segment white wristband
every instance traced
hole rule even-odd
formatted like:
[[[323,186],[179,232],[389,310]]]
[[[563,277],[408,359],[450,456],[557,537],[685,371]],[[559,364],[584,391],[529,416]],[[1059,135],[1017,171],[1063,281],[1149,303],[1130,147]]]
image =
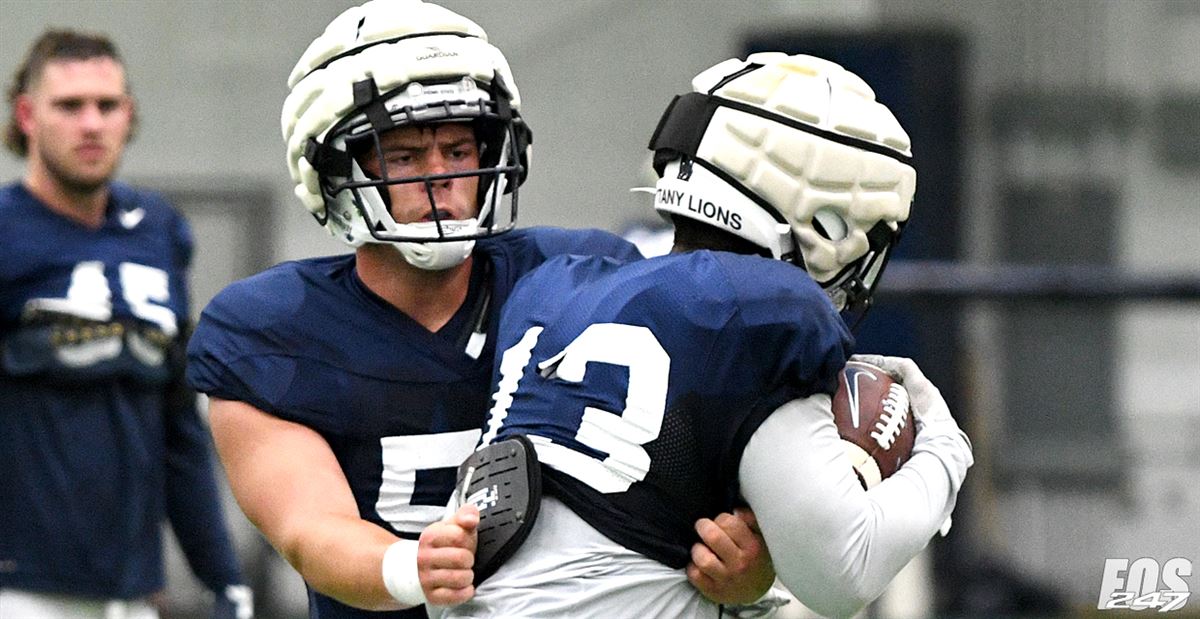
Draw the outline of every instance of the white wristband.
[[[382,565],[382,577],[386,588],[393,598],[399,602],[405,609],[425,604],[426,600],[419,579],[417,565],[417,558],[418,540],[401,540],[392,544],[385,553]]]

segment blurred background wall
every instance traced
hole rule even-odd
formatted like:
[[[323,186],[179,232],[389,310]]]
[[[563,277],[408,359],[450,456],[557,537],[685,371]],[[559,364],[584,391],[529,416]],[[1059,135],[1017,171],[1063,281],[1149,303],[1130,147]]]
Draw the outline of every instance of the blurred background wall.
[[[804,0],[445,0],[443,4],[476,20],[508,56],[535,136],[532,175],[522,188],[521,225],[600,226],[617,232],[653,219],[648,203],[627,189],[649,183],[645,145],[663,107],[698,71],[769,40],[799,51],[858,49],[881,44],[871,73],[895,74],[902,90],[878,89],[883,103],[910,110],[922,125],[910,126],[920,177],[908,269],[898,260],[879,298],[902,307],[897,315],[872,315],[864,329],[863,349],[914,354],[945,391],[976,442],[978,463],[968,481],[955,531],[932,545],[931,598],[870,610],[876,616],[1080,614],[1096,607],[1105,558],[1200,559],[1200,446],[1200,300],[1200,69],[1200,2],[1193,0],[869,0],[820,2]],[[0,70],[7,83],[30,42],[47,25],[109,32],[124,54],[143,123],[121,171],[123,180],[164,190],[184,210],[196,230],[195,312],[224,285],[280,260],[342,251],[291,197],[278,121],[290,68],[314,36],[349,3],[340,1],[4,1],[0,3]],[[262,616],[303,616],[303,588],[229,503],[244,560],[255,576]],[[193,616],[208,604],[174,552],[167,616]],[[952,163],[935,163],[918,136],[933,133],[946,143]],[[951,56],[910,61],[926,40],[947,43]],[[0,156],[0,180],[22,175],[22,161]]]

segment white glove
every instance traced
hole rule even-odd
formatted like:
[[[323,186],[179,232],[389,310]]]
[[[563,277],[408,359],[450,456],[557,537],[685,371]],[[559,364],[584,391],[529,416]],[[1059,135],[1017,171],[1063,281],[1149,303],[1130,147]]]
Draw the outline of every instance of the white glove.
[[[926,451],[932,453],[940,459],[950,475],[955,494],[961,485],[967,470],[974,463],[971,442],[950,414],[949,408],[939,390],[923,373],[915,362],[908,358],[873,355],[852,355],[851,360],[874,365],[889,373],[908,391],[911,409],[916,423],[917,434],[914,442],[913,455]],[[949,532],[951,522],[948,516],[940,531],[943,536]]]
[[[222,592],[218,592],[215,597],[212,615],[214,619],[254,619],[253,591],[247,585],[227,585]]]
[[[918,437],[926,429],[934,430],[936,434],[948,434],[959,430],[939,389],[927,378],[912,359],[900,357],[891,357],[876,355],[852,355],[851,360],[870,364],[881,368],[902,384],[908,393],[912,412],[917,425]]]

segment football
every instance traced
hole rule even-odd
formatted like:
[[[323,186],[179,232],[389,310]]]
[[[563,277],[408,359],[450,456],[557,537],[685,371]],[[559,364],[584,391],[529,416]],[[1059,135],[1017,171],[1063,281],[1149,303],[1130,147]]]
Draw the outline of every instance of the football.
[[[863,487],[869,489],[896,472],[911,455],[915,437],[914,422],[911,413],[907,391],[880,367],[850,360],[839,375],[838,388],[832,401],[834,420],[846,451]]]

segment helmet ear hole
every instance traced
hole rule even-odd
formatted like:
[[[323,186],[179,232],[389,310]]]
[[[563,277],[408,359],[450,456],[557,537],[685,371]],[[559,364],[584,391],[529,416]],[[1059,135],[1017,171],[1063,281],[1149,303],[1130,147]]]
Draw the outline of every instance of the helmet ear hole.
[[[812,224],[815,231],[823,237],[831,241],[840,241],[846,238],[849,233],[849,227],[843,216],[838,213],[829,206],[824,206],[815,211]]]

